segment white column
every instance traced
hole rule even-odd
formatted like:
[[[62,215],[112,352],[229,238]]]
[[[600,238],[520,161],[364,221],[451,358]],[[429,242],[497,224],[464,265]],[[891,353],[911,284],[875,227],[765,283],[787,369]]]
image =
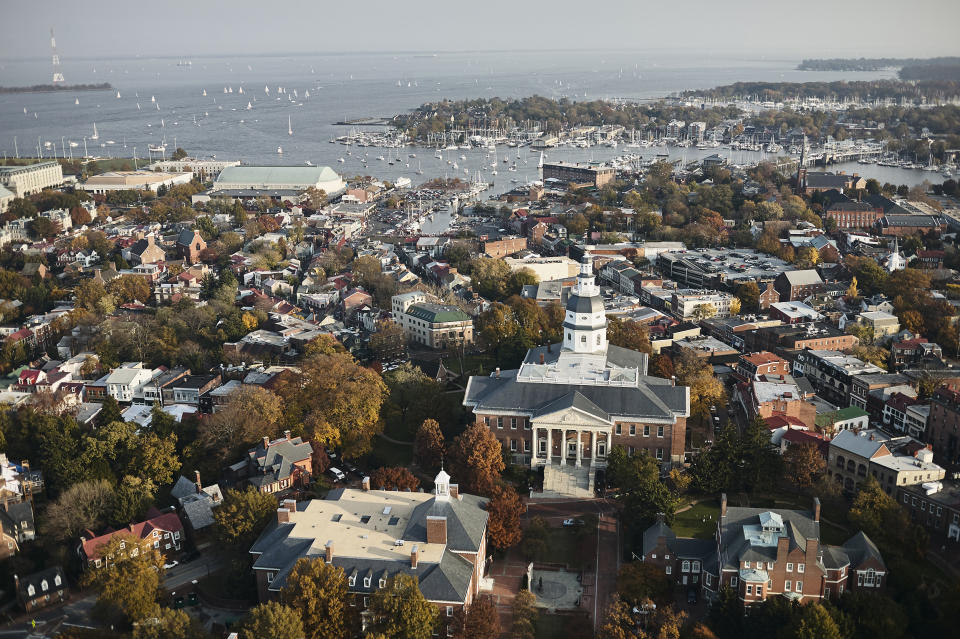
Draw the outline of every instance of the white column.
[[[551,425],[546,428],[547,433],[547,437],[546,464],[549,465],[552,463],[551,457],[552,455],[552,433],[553,429]]]
[[[531,444],[532,448],[531,463],[531,468],[536,468],[539,452],[539,446],[538,427],[531,425],[532,435],[532,440]]]
[[[582,447],[582,430],[575,430],[577,439],[576,444],[576,466],[577,468],[581,467],[582,459],[582,455],[581,451]]]
[[[595,466],[596,462],[597,454],[597,444],[598,439],[596,430],[590,430],[590,448],[591,452],[590,465],[591,467]]]
[[[566,466],[567,449],[566,451],[567,441],[567,429],[561,429],[561,453],[560,466]]]

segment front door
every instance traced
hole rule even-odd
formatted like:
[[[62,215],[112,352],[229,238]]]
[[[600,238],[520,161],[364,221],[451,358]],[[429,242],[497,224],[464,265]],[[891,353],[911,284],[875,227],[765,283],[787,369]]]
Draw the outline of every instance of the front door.
[[[547,443],[545,439],[540,438],[538,444],[538,450],[541,455],[545,455],[546,453],[546,447]]]
[[[575,439],[567,442],[568,449],[567,456],[573,458],[577,457],[577,447],[578,443]]]
[[[598,457],[605,457],[606,453],[606,441],[597,441],[597,453]]]

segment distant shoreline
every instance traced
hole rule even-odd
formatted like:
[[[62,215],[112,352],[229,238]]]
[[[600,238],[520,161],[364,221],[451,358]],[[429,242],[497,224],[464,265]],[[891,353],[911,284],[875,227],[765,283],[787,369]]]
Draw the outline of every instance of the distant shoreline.
[[[93,91],[110,90],[113,88],[110,83],[100,83],[98,84],[58,85],[49,84],[17,87],[0,87],[0,94],[39,93],[50,93],[68,91]]]

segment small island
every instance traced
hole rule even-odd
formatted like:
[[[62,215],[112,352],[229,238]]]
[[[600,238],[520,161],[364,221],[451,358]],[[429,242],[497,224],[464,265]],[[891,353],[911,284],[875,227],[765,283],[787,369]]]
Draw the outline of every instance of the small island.
[[[85,91],[93,91],[112,90],[111,83],[104,82],[95,84],[75,84],[71,85],[61,84],[46,84],[16,87],[4,87],[0,86],[0,94],[37,93],[70,91],[68,92]]]

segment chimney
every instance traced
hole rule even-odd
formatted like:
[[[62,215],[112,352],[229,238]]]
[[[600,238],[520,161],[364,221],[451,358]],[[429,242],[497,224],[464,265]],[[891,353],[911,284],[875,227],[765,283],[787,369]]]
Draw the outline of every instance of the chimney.
[[[277,508],[277,523],[290,523],[290,512],[285,508]]]
[[[333,555],[333,541],[329,539],[325,546],[325,562],[328,564],[332,563]]]
[[[446,544],[447,540],[447,520],[445,516],[427,516],[426,526],[427,528],[427,543],[432,544]]]
[[[366,476],[362,478],[361,486],[364,491],[369,491],[370,489],[370,476]]]
[[[418,565],[418,549],[419,551],[418,545],[413,545],[410,555],[410,565],[411,569],[416,569]]]
[[[460,500],[462,499],[459,494],[458,484],[449,484],[448,489],[450,497],[454,499]]]
[[[541,365],[545,363],[545,354],[541,352],[539,356],[539,362]]]
[[[198,494],[202,492],[202,486],[200,473],[197,469],[195,472],[195,479],[196,491]]]
[[[285,509],[289,512],[292,518],[292,514],[297,512],[297,503],[295,499],[286,499],[281,502],[281,507]]]
[[[284,431],[285,439],[289,441],[291,438],[291,432],[290,430],[286,430]]]
[[[266,450],[269,446],[270,442],[270,438],[267,436],[263,436],[262,441],[263,446]]]
[[[727,511],[727,497],[726,493],[722,493],[721,496],[720,514],[721,518],[726,517]]]
[[[818,497],[814,497],[813,504],[813,518],[815,522],[820,522],[821,503]]]
[[[149,246],[153,246],[155,241],[154,236],[152,233],[147,235],[145,239],[146,239]]]

